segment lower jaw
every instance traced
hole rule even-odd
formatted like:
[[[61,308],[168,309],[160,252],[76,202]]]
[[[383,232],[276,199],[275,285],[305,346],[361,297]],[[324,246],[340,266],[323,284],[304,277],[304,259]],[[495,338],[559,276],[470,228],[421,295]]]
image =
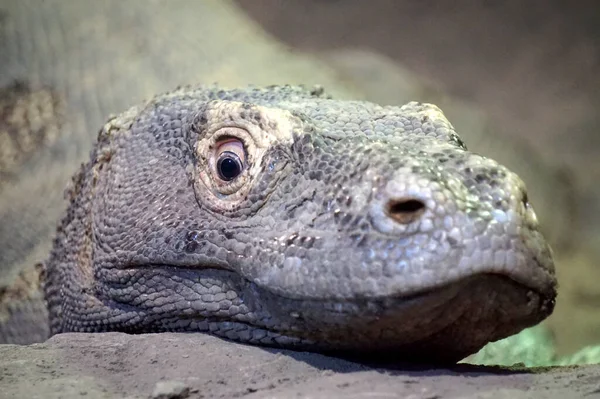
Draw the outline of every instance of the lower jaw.
[[[328,353],[363,361],[382,363],[408,363],[443,364],[454,363],[477,351],[489,342],[507,337],[539,322],[552,312],[554,298],[547,298],[504,276],[493,274],[481,274],[417,295],[341,302],[291,299],[278,296],[251,283],[232,272],[221,270],[212,270],[211,279],[227,281],[230,288],[236,290],[252,316],[241,318],[196,313],[185,309],[178,313],[156,314],[150,309],[137,309],[149,316],[141,322],[129,322],[110,325],[105,324],[86,327],[85,331],[121,331],[133,333],[168,331],[202,331],[234,340],[254,344]],[[194,279],[195,271],[176,269],[168,273],[181,273],[180,280]]]
[[[538,293],[504,276],[492,274],[483,274],[471,277],[439,289],[407,298],[391,298],[348,303],[338,306],[311,301],[288,300],[278,303],[277,310],[265,306],[263,310],[276,315],[289,329],[276,329],[277,333],[289,338],[289,345],[280,345],[306,350],[329,353],[367,362],[445,364],[454,363],[476,352],[488,343],[507,337],[538,323],[548,316],[553,310],[554,298],[544,298]],[[273,303],[272,298],[264,298],[263,303]]]

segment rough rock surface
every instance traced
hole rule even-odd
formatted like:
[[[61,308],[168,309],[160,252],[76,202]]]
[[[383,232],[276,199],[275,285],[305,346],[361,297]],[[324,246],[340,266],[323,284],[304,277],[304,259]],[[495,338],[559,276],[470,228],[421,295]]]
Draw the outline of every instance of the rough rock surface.
[[[45,343],[26,346],[0,345],[0,397],[5,398],[46,398],[83,397],[92,399],[117,397],[138,398],[158,397],[223,398],[243,397],[254,398],[276,397],[347,398],[512,398],[600,398],[600,366],[588,366],[531,370],[481,367],[464,365],[451,369],[410,369],[384,370],[321,355],[248,346],[226,341],[204,334],[174,334],[129,335],[120,333],[64,334],[55,336]]]

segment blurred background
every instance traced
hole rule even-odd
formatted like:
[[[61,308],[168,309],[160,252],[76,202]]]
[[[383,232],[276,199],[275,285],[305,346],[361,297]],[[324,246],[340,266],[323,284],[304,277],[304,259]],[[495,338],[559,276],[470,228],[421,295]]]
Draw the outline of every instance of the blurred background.
[[[356,98],[397,105],[414,100],[434,103],[441,107],[471,150],[495,158],[520,174],[530,190],[530,198],[556,253],[560,286],[556,311],[546,324],[551,330],[560,354],[569,353],[585,345],[600,343],[600,52],[600,3],[593,1],[531,0],[527,1],[277,0],[102,0],[0,0],[0,87],[11,89],[0,96],[0,111],[10,109],[1,101],[14,95],[27,101],[41,101],[42,116],[56,114],[54,129],[28,129],[24,136],[4,134],[12,125],[0,125],[0,284],[11,285],[19,272],[46,258],[55,226],[64,208],[62,190],[79,164],[85,157],[106,117],[177,85],[216,82],[227,87],[249,84],[320,84],[337,98]]]

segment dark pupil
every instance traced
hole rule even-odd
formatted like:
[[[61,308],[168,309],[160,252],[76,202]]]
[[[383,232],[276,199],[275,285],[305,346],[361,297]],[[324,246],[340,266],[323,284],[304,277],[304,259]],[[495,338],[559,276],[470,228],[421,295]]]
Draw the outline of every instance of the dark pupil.
[[[242,170],[242,166],[238,156],[233,153],[229,152],[224,152],[218,161],[217,165],[217,169],[220,176],[223,180],[228,181],[232,180],[241,174]]]

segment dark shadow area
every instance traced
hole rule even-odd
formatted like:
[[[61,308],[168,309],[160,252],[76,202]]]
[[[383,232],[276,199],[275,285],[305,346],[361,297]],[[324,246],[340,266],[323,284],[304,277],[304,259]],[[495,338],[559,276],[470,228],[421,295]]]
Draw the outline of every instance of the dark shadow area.
[[[459,375],[467,375],[471,377],[483,376],[492,374],[499,375],[528,374],[536,370],[518,364],[509,367],[497,366],[486,366],[466,364],[421,364],[416,361],[411,362],[395,361],[389,359],[379,359],[372,357],[350,356],[342,354],[319,353],[293,350],[270,347],[260,347],[266,352],[283,355],[305,363],[321,370],[327,370],[337,373],[350,373],[364,371],[376,371],[387,374],[419,377],[424,376]]]

